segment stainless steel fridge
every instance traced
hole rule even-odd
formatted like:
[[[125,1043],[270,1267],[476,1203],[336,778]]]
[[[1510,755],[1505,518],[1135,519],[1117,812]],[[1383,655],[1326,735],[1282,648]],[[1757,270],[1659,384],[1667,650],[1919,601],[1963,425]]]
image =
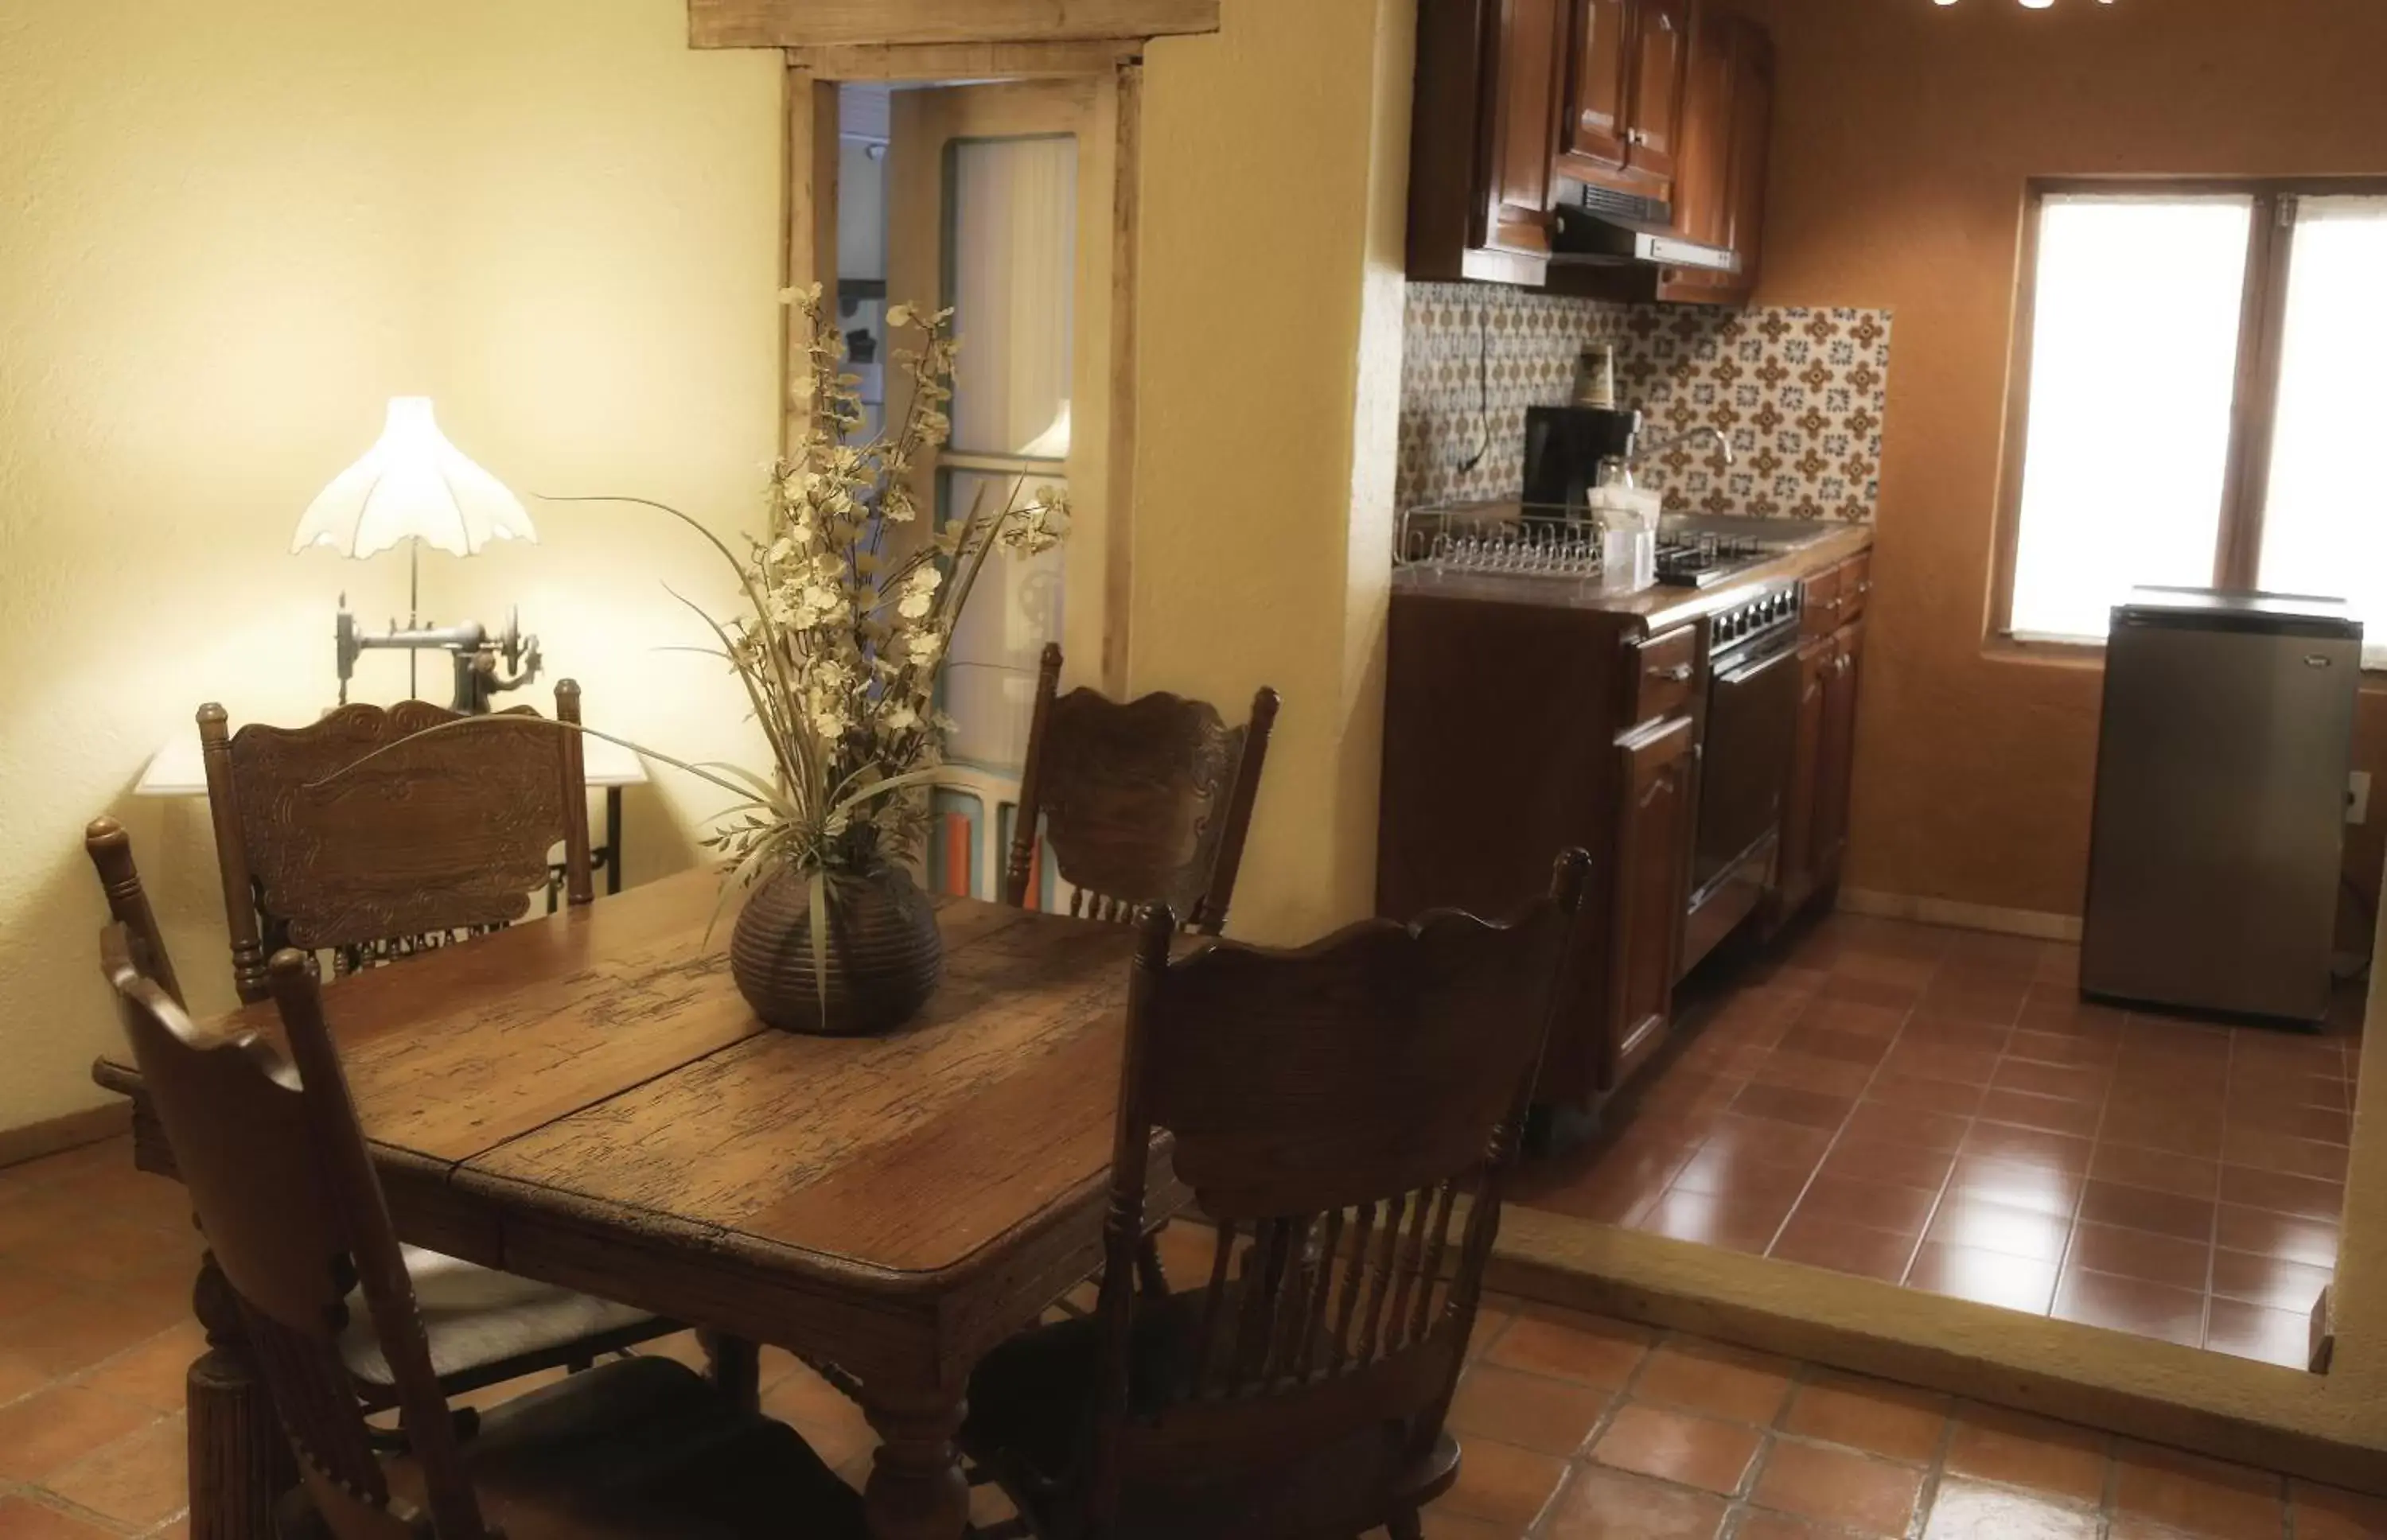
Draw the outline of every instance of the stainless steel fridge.
[[[2318,1023],[2329,1003],[2362,628],[2343,601],[2260,594],[2144,587],[2114,611],[2106,657],[2081,970],[2082,993],[2124,1002]]]

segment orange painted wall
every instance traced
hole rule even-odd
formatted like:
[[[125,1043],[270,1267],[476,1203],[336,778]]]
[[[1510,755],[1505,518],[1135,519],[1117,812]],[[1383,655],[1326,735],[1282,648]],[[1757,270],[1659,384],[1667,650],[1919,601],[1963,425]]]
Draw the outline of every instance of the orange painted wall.
[[[1779,91],[1762,304],[1892,306],[1896,310],[1873,625],[1856,781],[1850,888],[2077,915],[2084,880],[2101,675],[2096,667],[2001,656],[1984,643],[2025,181],[2051,174],[2387,173],[2387,3],[2374,0],[2059,0],[2052,10],[2027,10],[2012,0],[1741,0],[1772,27],[1779,50]],[[2387,775],[2387,696],[2366,696],[2357,756]],[[2375,890],[2387,811],[2376,808],[2350,859]]]

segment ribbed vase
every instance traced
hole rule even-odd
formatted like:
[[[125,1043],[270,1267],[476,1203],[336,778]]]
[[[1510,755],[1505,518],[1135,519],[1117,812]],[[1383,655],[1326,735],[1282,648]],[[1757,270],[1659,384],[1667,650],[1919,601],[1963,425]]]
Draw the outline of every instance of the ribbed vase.
[[[756,883],[735,924],[730,949],[733,977],[743,997],[767,1026],[810,1035],[866,1036],[890,1031],[909,1020],[930,999],[941,976],[941,947],[932,905],[903,870],[891,868],[865,875],[832,875],[826,880],[828,902],[825,975],[816,970],[811,927],[811,883],[806,873],[784,867]]]

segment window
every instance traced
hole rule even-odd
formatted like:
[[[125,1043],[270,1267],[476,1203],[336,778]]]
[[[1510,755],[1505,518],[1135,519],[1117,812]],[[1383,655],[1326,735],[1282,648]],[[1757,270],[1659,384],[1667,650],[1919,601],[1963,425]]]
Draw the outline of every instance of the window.
[[[2251,185],[2040,191],[2035,196],[2025,316],[2019,472],[2011,493],[2005,629],[2024,640],[2102,641],[2111,608],[2140,585],[2250,587],[2349,599],[2368,624],[2367,664],[2387,667],[2387,480],[2372,473],[2359,451],[2387,418],[2387,187]]]

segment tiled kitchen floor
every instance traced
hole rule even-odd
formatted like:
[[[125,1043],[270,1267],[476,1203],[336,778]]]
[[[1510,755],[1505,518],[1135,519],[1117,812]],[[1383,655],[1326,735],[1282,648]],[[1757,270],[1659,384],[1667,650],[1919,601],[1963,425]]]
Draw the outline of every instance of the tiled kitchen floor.
[[[2337,1260],[2362,993],[2344,991],[2339,1021],[2321,1035],[2209,1024],[2082,1004],[2077,994],[2078,947],[1837,914],[1795,935],[1767,962],[1723,967],[1690,1011],[1680,1044],[1588,1144],[1530,1168],[1516,1200],[1533,1206],[2281,1364],[2304,1365],[2310,1309]]]
[[[1428,1540],[2353,1540],[2387,1534],[2387,1503],[2258,1471],[1617,1322],[1506,1301],[1485,1309],[1451,1420],[1466,1451],[1459,1486],[1428,1511]],[[196,1335],[182,1316],[196,1249],[177,1188],[133,1172],[121,1140],[0,1173],[0,1540],[74,1540],[186,1534],[182,1384]],[[797,1427],[851,1481],[865,1472],[875,1439],[857,1411],[819,1379],[776,1351],[766,1355],[766,1407]],[[1164,1241],[1178,1276],[1198,1276],[1209,1253],[1204,1232],[1181,1224]],[[679,1337],[663,1347],[694,1362],[694,1344]]]

